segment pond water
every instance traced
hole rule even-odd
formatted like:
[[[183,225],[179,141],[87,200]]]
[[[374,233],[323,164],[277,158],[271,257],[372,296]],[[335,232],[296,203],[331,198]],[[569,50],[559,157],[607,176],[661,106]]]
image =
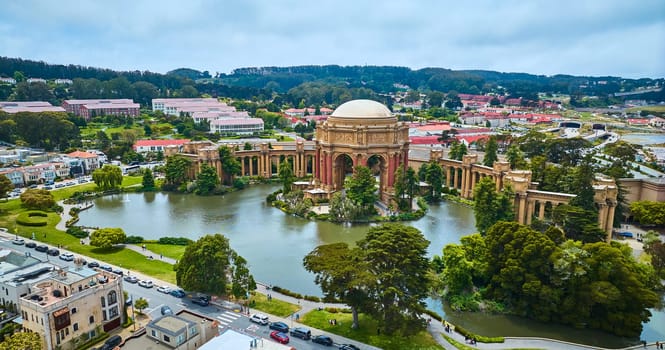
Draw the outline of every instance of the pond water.
[[[254,185],[244,190],[221,196],[204,197],[192,195],[168,193],[140,193],[113,195],[96,199],[92,208],[80,214],[80,225],[102,227],[120,227],[129,235],[138,235],[148,239],[157,239],[164,236],[186,237],[194,240],[206,234],[222,233],[229,239],[232,248],[249,261],[251,271],[257,281],[282,287],[304,294],[321,295],[319,287],[314,284],[314,277],[302,267],[302,258],[318,245],[339,242],[353,243],[363,237],[370,224],[339,225],[328,222],[316,222],[289,215],[267,205],[264,198],[279,187],[274,185]],[[569,327],[547,325],[516,317],[468,313],[457,313],[444,309],[440,301],[428,298],[429,307],[453,322],[478,333],[488,335],[542,336],[590,344],[614,347],[626,345],[635,341],[610,336],[604,333],[576,330]],[[461,237],[476,231],[473,209],[454,203],[445,202],[432,206],[425,217],[407,224],[419,229],[431,243],[428,249],[428,255],[440,255],[443,247],[450,243],[458,243]],[[665,311],[657,312],[646,326],[642,336],[648,340],[665,339]]]
[[[665,144],[665,133],[628,133],[630,134],[621,135],[621,140],[634,144],[642,145]]]

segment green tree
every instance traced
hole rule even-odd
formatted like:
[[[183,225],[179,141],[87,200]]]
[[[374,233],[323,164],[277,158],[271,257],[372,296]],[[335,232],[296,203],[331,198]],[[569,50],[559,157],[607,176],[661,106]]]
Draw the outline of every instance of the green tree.
[[[154,98],[158,97],[159,92],[156,86],[151,83],[144,81],[138,81],[132,84],[132,89],[134,92],[134,100],[144,106],[150,106]]]
[[[347,243],[340,242],[331,244],[319,246],[304,257],[303,262],[305,269],[315,275],[315,283],[320,286],[325,298],[329,300],[340,300],[351,308],[353,319],[352,328],[355,329],[359,327],[358,312],[367,304],[366,293],[366,286],[372,283],[371,276],[368,272],[362,252],[358,248],[350,249]]]
[[[603,152],[622,161],[624,163],[635,160],[635,157],[637,153],[637,149],[631,144],[627,142],[619,140],[618,142],[612,143],[608,145],[603,148]]]
[[[368,312],[376,317],[384,330],[388,335],[399,331],[403,334],[414,334],[425,328],[425,323],[421,316],[424,309],[424,300],[428,295],[431,283],[429,276],[429,261],[426,256],[429,243],[418,229],[398,224],[386,224],[370,228],[365,238],[357,242],[357,247],[362,251],[371,282],[366,288],[369,307]]]
[[[122,183],[123,176],[120,167],[114,165],[110,165],[106,164],[102,168],[94,170],[92,174],[92,178],[96,185],[103,191],[114,189],[118,188]]]
[[[291,163],[287,159],[279,164],[278,176],[282,182],[283,188],[283,193],[286,194],[290,192],[295,178],[293,174],[293,167]]]
[[[430,162],[427,169],[425,180],[429,185],[428,194],[426,199],[430,202],[437,202],[441,200],[442,185],[444,180],[444,176],[442,167],[436,162]]]
[[[451,145],[450,148],[448,156],[450,159],[457,160],[462,160],[464,155],[468,154],[468,150],[465,144],[465,143],[454,140]]]
[[[527,165],[524,157],[524,153],[521,151],[517,145],[511,145],[506,152],[506,157],[510,165],[511,169],[526,169]]]
[[[431,91],[427,96],[427,100],[430,107],[441,107],[445,96],[442,92],[438,91]]]
[[[167,158],[164,168],[165,176],[165,181],[162,187],[165,190],[173,190],[178,189],[181,185],[187,181],[187,174],[192,162],[191,160],[183,156],[179,155],[172,155]]]
[[[498,149],[498,145],[496,136],[492,135],[489,139],[486,146],[485,151],[485,155],[483,161],[483,165],[490,167],[494,166],[493,165],[498,159],[497,153]]]
[[[29,189],[20,194],[20,200],[23,206],[29,209],[46,210],[53,207],[56,203],[54,198],[50,191],[42,189]]]
[[[243,257],[233,253],[233,270],[231,284],[232,282],[231,293],[237,299],[241,299],[246,298],[250,292],[256,289],[256,283],[247,266],[247,261]]]
[[[559,164],[565,166],[576,166],[581,162],[584,157],[584,151],[591,147],[591,143],[584,139],[578,137],[576,138],[559,138],[547,140],[545,148],[545,153],[549,162]]]
[[[16,332],[10,336],[0,343],[0,350],[38,350],[42,349],[42,341],[39,333],[33,332]]]
[[[134,302],[134,306],[137,310],[139,314],[142,314],[142,311],[150,306],[148,300],[145,299],[141,297]]]
[[[374,203],[377,199],[376,188],[376,179],[372,174],[370,168],[365,166],[357,166],[356,165],[354,175],[346,179],[345,186],[347,196],[356,203],[366,210],[370,207],[373,207]]]
[[[241,166],[240,162],[236,159],[231,148],[226,146],[223,146],[218,149],[219,153],[222,171],[222,179],[223,184],[228,185],[232,185],[234,176],[240,174],[241,170]]]
[[[242,266],[240,256],[230,248],[228,239],[219,233],[214,235],[206,235],[195,242],[187,246],[182,257],[175,266],[177,284],[186,290],[192,290],[215,295],[225,295],[227,291],[227,286],[229,283],[229,278],[233,276],[232,260],[237,262]],[[244,281],[249,281],[250,276],[241,278]],[[242,284],[246,287],[250,284]]]
[[[395,182],[394,186],[398,204],[400,210],[411,211],[413,199],[418,187],[418,180],[414,169],[409,166],[406,170],[401,166],[396,170],[395,177]]]
[[[531,159],[535,156],[540,156],[545,154],[545,149],[547,136],[543,133],[538,130],[532,129],[523,136],[517,139],[517,143],[519,147],[524,153],[526,157]]]
[[[198,175],[196,182],[196,194],[203,195],[207,195],[213,192],[220,182],[219,178],[215,169],[215,168],[207,164],[201,164],[201,171]]]
[[[481,234],[485,234],[489,228],[499,221],[514,221],[514,216],[513,206],[514,198],[514,193],[511,187],[507,186],[501,193],[496,193],[495,184],[490,178],[486,177],[480,180],[474,189],[474,211],[476,222],[476,226]]]
[[[593,186],[593,181],[595,177],[595,170],[592,163],[592,156],[588,155],[580,165],[574,169],[572,179],[568,189],[569,193],[575,193],[576,195],[569,203],[570,205],[577,206],[586,210],[594,212],[597,212],[594,199],[595,192]]]
[[[634,220],[643,225],[652,225],[661,226],[665,225],[665,202],[649,201],[636,201],[631,203],[630,204],[630,211],[633,216]]]
[[[153,174],[151,169],[147,168],[143,171],[142,186],[144,191],[151,191],[155,189],[155,183]]]
[[[457,132],[453,129],[449,130],[443,130],[441,136],[437,138],[437,141],[443,144],[449,145],[448,144],[452,141],[450,140],[455,140],[454,136]]]
[[[11,180],[8,179],[6,175],[2,174],[0,174],[0,198],[6,198],[8,193],[14,188],[14,185],[12,184]]]
[[[126,239],[126,235],[124,231],[120,228],[102,228],[94,231],[90,236],[90,245],[104,249],[110,248],[114,245],[124,243]]]
[[[597,221],[597,212],[586,210],[580,207],[569,205],[560,205],[553,209],[552,219],[555,224],[561,227],[568,239],[577,240],[587,243],[600,242],[604,241],[606,236],[605,232],[599,228]]]
[[[243,148],[243,150],[252,150],[253,148],[252,144],[248,142],[245,142]]]
[[[466,253],[461,245],[449,244],[444,247],[442,257],[444,267],[441,278],[448,290],[448,293],[454,295],[458,295],[471,290],[473,286],[472,278],[473,274],[473,266],[474,262],[467,259]]]
[[[342,192],[335,192],[330,201],[330,208],[329,213],[331,221],[338,222],[348,222],[353,221],[359,218],[363,215],[363,211],[361,207],[356,203],[346,196],[342,196]]]

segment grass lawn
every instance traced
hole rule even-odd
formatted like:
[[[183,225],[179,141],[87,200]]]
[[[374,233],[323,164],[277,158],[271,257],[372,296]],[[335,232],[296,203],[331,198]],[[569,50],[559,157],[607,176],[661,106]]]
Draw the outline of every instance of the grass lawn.
[[[375,346],[388,350],[416,350],[443,349],[427,331],[423,331],[413,336],[407,338],[399,336],[377,335],[377,325],[376,321],[369,317],[362,314],[359,315],[359,328],[355,330],[351,328],[352,322],[352,315],[349,313],[332,313],[322,310],[323,311],[314,310],[301,317],[300,322],[309,326]],[[330,325],[329,319],[337,319],[337,325]]]
[[[292,314],[300,309],[298,305],[293,304],[283,301],[275,299],[268,301],[266,295],[259,293],[254,292],[250,299],[250,303],[254,302],[253,308],[261,311],[267,313],[282,317],[286,317]]]
[[[76,253],[115,265],[124,269],[130,268],[137,271],[171,283],[175,283],[175,272],[170,264],[156,260],[150,260],[139,253],[120,247],[104,250],[87,245],[81,245],[79,239],[55,228],[56,224],[60,221],[60,217],[57,213],[49,212],[46,218],[47,225],[37,227],[25,226],[16,224],[16,217],[27,209],[21,207],[20,199],[15,199],[0,203],[0,227],[5,227],[11,232],[32,240],[33,232],[36,241],[50,244],[55,246],[59,245],[64,248]],[[73,192],[82,190],[85,186],[95,186],[93,183],[80,186],[60,189],[54,192],[54,197],[61,198],[69,191]],[[123,185],[142,181],[140,177],[124,177]]]
[[[162,254],[162,255],[176,260],[180,260],[187,246],[175,245],[168,245],[156,243],[145,243],[146,249],[153,252],[157,254]]]
[[[646,111],[651,112],[661,113],[665,113],[665,106],[644,106],[642,107],[633,107],[626,110],[628,112]]]

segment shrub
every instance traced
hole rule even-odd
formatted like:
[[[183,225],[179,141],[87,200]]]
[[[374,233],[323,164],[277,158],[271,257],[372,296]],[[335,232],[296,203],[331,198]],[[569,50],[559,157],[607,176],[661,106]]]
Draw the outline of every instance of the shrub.
[[[304,298],[306,300],[314,302],[320,302],[321,300],[322,299],[316,296],[305,295]]]
[[[40,211],[28,211],[22,213],[18,215],[16,219],[16,223],[25,226],[32,226],[36,227],[41,226],[47,226],[47,213]]]
[[[185,246],[190,244],[194,242],[190,239],[182,237],[160,237],[158,241],[159,244],[174,245],[185,245]]]
[[[502,343],[505,341],[504,337],[489,337],[477,335],[461,327],[456,325],[454,329],[455,331],[461,335],[474,339],[479,342],[486,343]]]
[[[127,236],[125,240],[125,243],[130,244],[137,244],[142,243],[144,242],[144,238],[141,236]]]
[[[290,296],[297,299],[303,299],[303,295],[299,294],[300,293],[293,292],[287,289],[276,286],[273,286],[272,289],[274,291],[285,295]]]
[[[90,234],[85,230],[80,227],[76,226],[71,226],[65,231],[69,234],[73,236],[81,239],[83,238],[87,238]]]

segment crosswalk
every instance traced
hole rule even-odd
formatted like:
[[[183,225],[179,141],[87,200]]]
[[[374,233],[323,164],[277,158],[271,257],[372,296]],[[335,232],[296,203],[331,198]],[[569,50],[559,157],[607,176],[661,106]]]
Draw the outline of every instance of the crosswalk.
[[[217,316],[216,317],[220,325],[225,327],[228,326],[236,320],[241,317],[239,314],[229,311],[225,311],[225,312]]]

